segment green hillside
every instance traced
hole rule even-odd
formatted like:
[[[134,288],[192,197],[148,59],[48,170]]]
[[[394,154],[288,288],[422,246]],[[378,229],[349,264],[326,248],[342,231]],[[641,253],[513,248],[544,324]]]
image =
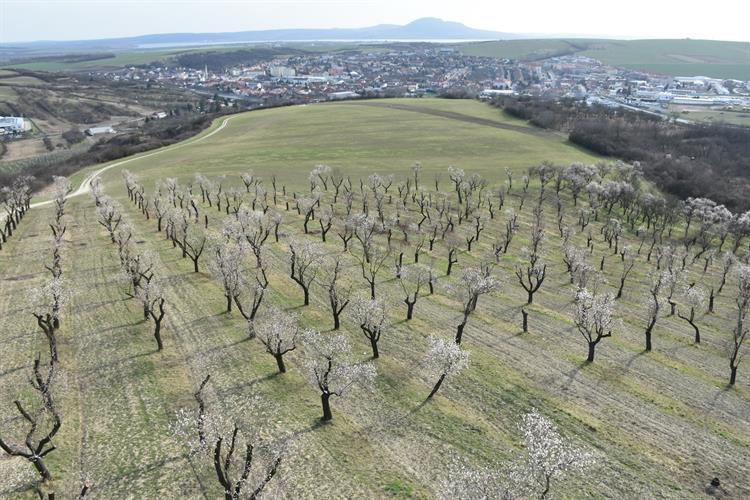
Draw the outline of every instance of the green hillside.
[[[750,496],[750,389],[750,367],[741,365],[736,387],[727,387],[728,364],[724,349],[736,316],[734,300],[738,282],[731,273],[712,314],[697,314],[703,341],[696,345],[691,327],[663,306],[654,334],[654,351],[644,352],[645,299],[658,257],[647,260],[648,243],[625,225],[617,247],[645,245],[614,309],[620,322],[597,347],[595,363],[586,363],[586,344],[572,321],[574,288],[562,259],[559,223],[575,230],[571,243],[586,250],[589,232],[594,250],[584,252],[591,268],[604,267],[600,292],[615,292],[623,269],[621,260],[602,238],[610,217],[625,219],[621,205],[603,206],[582,232],[579,211],[590,207],[584,193],[575,205],[567,186],[560,191],[560,218],[553,180],[542,197],[536,175],[525,189],[522,174],[545,159],[558,165],[599,160],[570,146],[562,136],[538,131],[475,101],[379,100],[280,108],[229,116],[190,141],[121,161],[102,175],[104,192],[113,199],[132,236],[124,245],[129,255],[148,255],[166,301],[162,351],[156,351],[152,324],[120,275],[118,247],[98,220],[97,207],[89,194],[69,198],[65,208],[67,229],[61,251],[64,283],[70,292],[57,335],[60,371],[53,390],[64,421],[47,460],[57,498],[77,498],[83,480],[91,483],[91,498],[221,498],[211,454],[190,452],[198,436],[181,434],[179,422],[197,415],[196,392],[207,373],[212,376],[203,393],[210,413],[275,449],[286,444],[282,465],[265,492],[272,498],[439,498],[450,479],[454,458],[474,468],[491,467],[508,480],[505,468],[522,452],[521,416],[535,409],[555,424],[568,441],[596,456],[596,464],[565,480],[553,480],[551,493],[560,498],[705,498],[704,487],[716,476],[733,499]],[[301,290],[290,277],[290,243],[316,242],[330,265],[340,262],[343,282],[355,297],[369,297],[369,286],[362,276],[364,255],[355,237],[343,253],[345,197],[320,186],[320,205],[306,235],[294,199],[310,194],[309,172],[317,163],[337,167],[352,183],[352,213],[358,214],[366,202],[375,218],[380,197],[385,220],[398,220],[390,235],[377,230],[373,237],[373,259],[391,250],[376,278],[377,298],[384,302],[388,326],[379,342],[380,358],[371,360],[371,349],[349,307],[343,312],[340,334],[348,338],[354,363],[372,362],[379,373],[373,385],[332,400],[333,421],[322,425],[320,390],[308,380],[305,360],[314,352],[305,342],[284,356],[288,372],[282,373],[236,308],[228,314],[223,289],[207,269],[225,221],[233,221],[232,209],[203,202],[197,182],[191,187],[200,222],[213,237],[197,271],[158,227],[152,202],[148,217],[129,199],[122,175],[127,168],[150,200],[158,180],[177,178],[181,197],[200,172],[245,207],[261,208],[266,191],[269,214],[279,213],[278,243],[271,230],[262,255],[269,285],[258,318],[275,306],[299,316],[301,326],[333,337],[326,272],[320,269],[305,307]],[[46,356],[46,342],[30,312],[28,295],[49,276],[51,205],[32,208],[0,252],[0,437],[18,442],[24,426],[12,401],[20,396],[31,407],[30,371],[37,351]],[[463,316],[461,274],[488,260],[500,287],[479,299],[465,329],[461,346],[470,356],[469,368],[447,380],[431,401],[424,400],[437,379],[424,361],[430,335],[451,341]],[[548,274],[530,306],[513,270],[523,263],[539,198],[545,238],[541,252]],[[452,164],[488,179],[484,204],[459,225],[457,197],[447,169]],[[422,287],[411,321],[405,321],[404,291],[394,271],[400,251],[407,268],[415,272],[414,257],[434,270],[434,294]],[[23,459],[0,456],[0,497],[35,498],[33,470]],[[438,205],[445,198],[455,228],[429,250],[427,222],[420,228],[419,199]],[[687,259],[684,283],[697,282],[701,288],[717,287],[722,275],[722,260]],[[518,211],[519,230],[496,263],[492,249],[506,228],[510,209]],[[394,174],[393,186],[370,194],[369,174]],[[262,190],[247,192],[239,175],[251,170],[262,179]],[[323,244],[320,221],[330,205],[337,217]],[[255,258],[248,254],[240,270],[249,279],[256,277]],[[447,276],[448,249],[455,247],[458,261]],[[422,162],[417,192],[412,185],[414,161]],[[484,229],[468,251],[477,215]],[[680,247],[681,226],[664,241]],[[522,307],[529,313],[529,333],[521,332]],[[256,484],[264,469],[254,466],[250,484]],[[673,297],[683,313],[682,284]],[[512,187],[505,185],[506,167],[513,175]],[[498,190],[507,193],[501,210]]]
[[[471,55],[512,58],[522,60],[536,60],[554,55],[579,54],[600,60],[605,64],[639,70],[678,76],[704,76],[750,80],[750,43],[684,39],[676,40],[634,40],[628,41],[614,40],[576,39],[550,39],[548,40],[516,40],[489,42],[482,42],[460,45],[462,52]]]
[[[564,164],[574,161],[593,161],[596,157],[569,143],[564,135],[539,130],[476,101],[394,99],[321,104],[256,111],[230,117],[224,130],[194,147],[181,147],[159,155],[157,163],[150,158],[133,162],[129,168],[138,168],[145,180],[167,177],[191,178],[195,172],[211,175],[238,175],[250,168],[265,179],[275,174],[281,182],[298,189],[306,185],[307,179],[299,174],[321,163],[344,169],[353,177],[366,176],[375,171],[385,174],[405,171],[415,162],[422,162],[427,176],[444,172],[449,165],[456,165],[495,180],[504,176],[506,166],[517,171],[546,160]],[[105,173],[105,179],[119,179],[119,172]]]

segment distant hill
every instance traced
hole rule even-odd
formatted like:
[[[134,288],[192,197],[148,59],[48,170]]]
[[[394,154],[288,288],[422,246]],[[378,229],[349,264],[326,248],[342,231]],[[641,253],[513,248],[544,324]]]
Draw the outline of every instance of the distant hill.
[[[12,44],[15,49],[37,49],[44,46],[55,46],[61,51],[88,49],[95,45],[99,50],[136,48],[147,46],[179,46],[250,42],[281,41],[348,40],[364,41],[373,40],[491,40],[517,38],[517,35],[506,33],[473,29],[460,23],[445,21],[435,18],[421,18],[403,26],[386,24],[362,28],[302,29],[285,29],[216,33],[174,33],[145,35],[132,37],[94,40],[68,41],[43,41]],[[0,44],[0,50],[12,49],[9,45]]]
[[[538,60],[554,56],[570,54],[580,54],[597,59],[609,65],[674,76],[695,76],[699,75],[720,78],[750,80],[750,43],[707,40],[675,39],[631,40],[576,39],[539,39],[529,40],[481,41],[461,44],[457,47],[465,54],[470,55],[508,58],[522,60]]]

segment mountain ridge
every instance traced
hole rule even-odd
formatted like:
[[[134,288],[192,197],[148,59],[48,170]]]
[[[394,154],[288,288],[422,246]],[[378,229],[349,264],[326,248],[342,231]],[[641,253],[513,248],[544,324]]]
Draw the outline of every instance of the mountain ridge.
[[[65,41],[45,40],[28,42],[1,44],[7,47],[29,47],[52,44],[74,46],[98,43],[104,48],[117,48],[159,44],[217,44],[222,43],[331,40],[352,40],[357,41],[380,40],[482,40],[515,39],[518,35],[508,33],[474,29],[461,23],[448,21],[432,17],[423,17],[404,25],[382,24],[360,28],[331,28],[254,30],[231,32],[193,32],[150,34],[115,38]]]

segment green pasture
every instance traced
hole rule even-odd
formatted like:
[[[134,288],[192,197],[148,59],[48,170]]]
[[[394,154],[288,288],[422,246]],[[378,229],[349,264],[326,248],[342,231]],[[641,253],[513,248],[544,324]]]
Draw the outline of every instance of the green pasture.
[[[574,291],[563,263],[553,186],[543,203],[546,239],[542,254],[549,267],[547,279],[529,307],[530,332],[521,333],[521,308],[527,300],[513,272],[527,243],[540,186],[534,180],[519,215],[520,230],[493,270],[501,283],[500,290],[481,297],[465,331],[462,347],[470,352],[470,368],[445,384],[433,401],[422,404],[434,381],[421,363],[429,335],[452,338],[463,306],[451,290],[464,269],[486,259],[504,227],[508,208],[520,209],[524,169],[546,159],[562,166],[576,160],[592,163],[599,159],[566,144],[564,137],[535,131],[480,103],[460,101],[396,100],[326,104],[259,111],[229,117],[226,127],[204,140],[200,139],[220,128],[223,118],[198,137],[105,172],[104,190],[121,204],[137,250],[154,254],[156,274],[166,290],[165,349],[156,353],[150,325],[120,279],[117,249],[97,220],[96,207],[88,195],[70,199],[62,266],[71,294],[59,334],[62,379],[58,385],[64,423],[49,459],[58,499],[76,497],[83,477],[91,481],[94,498],[220,498],[211,460],[192,455],[172,431],[179,409],[195,410],[194,391],[207,372],[213,376],[207,394],[209,409],[265,429],[263,436],[295,439],[270,492],[285,498],[435,498],[454,455],[478,467],[506,463],[520,451],[519,416],[535,408],[556,423],[564,437],[598,455],[598,466],[552,487],[559,498],[705,498],[704,487],[716,476],[733,498],[750,496],[750,367],[741,365],[736,387],[727,388],[728,365],[724,350],[734,319],[734,277],[716,301],[716,314],[698,315],[704,341],[696,346],[688,324],[663,310],[654,333],[654,351],[643,352],[644,301],[655,264],[646,260],[647,243],[615,309],[623,324],[599,344],[594,364],[585,363],[586,345],[572,321]],[[302,292],[289,277],[289,242],[293,239],[321,240],[316,220],[303,235],[301,215],[284,207],[294,192],[307,193],[309,171],[320,162],[336,167],[353,180],[356,212],[362,206],[358,180],[374,171],[395,176],[393,203],[384,205],[388,215],[396,212],[396,184],[406,178],[414,161],[422,162],[420,186],[434,191],[434,174],[441,173],[440,191],[456,202],[446,170],[450,164],[487,177],[493,190],[503,186],[506,166],[514,173],[513,187],[493,219],[482,209],[485,229],[470,253],[462,242],[454,274],[446,277],[446,246],[438,240],[432,252],[424,248],[419,262],[434,265],[437,277],[434,295],[421,294],[412,321],[406,322],[401,288],[392,271],[397,253],[404,250],[404,263],[412,265],[417,232],[393,231],[392,256],[377,278],[377,296],[386,302],[391,328],[382,336],[376,386],[333,401],[334,421],[320,426],[320,395],[303,374],[304,345],[286,356],[289,373],[276,375],[276,364],[257,339],[248,339],[246,322],[236,313],[226,314],[222,290],[206,271],[207,253],[198,272],[128,199],[121,177],[123,167],[136,174],[151,196],[156,180],[174,176],[186,184],[197,172],[230,186],[241,186],[238,175],[252,168],[270,192],[272,174],[288,188],[274,209],[283,215],[278,244],[269,238],[267,260],[270,286],[260,314],[271,304],[299,314],[302,326],[328,332],[332,325],[324,285],[313,283],[310,306],[302,307]],[[26,390],[34,353],[45,345],[29,311],[25,296],[47,277],[52,207],[33,208],[0,253],[0,433],[16,436],[19,423],[11,402]],[[572,241],[584,248],[589,228],[596,245],[587,262],[597,268],[604,257],[604,290],[615,291],[622,265],[599,233],[609,216],[604,209],[583,234],[578,227],[578,208],[563,191],[563,222],[578,231]],[[21,472],[28,464],[0,457],[0,497],[37,498]],[[368,290],[355,256],[345,253],[333,227],[323,248],[340,259],[356,296]],[[716,287],[722,270],[719,258],[703,270],[702,258],[688,265],[685,281]],[[369,361],[369,345],[347,311],[340,331],[350,340],[355,360]],[[254,419],[239,410],[256,396],[266,402],[271,416]],[[210,233],[218,233],[226,213],[200,203]],[[473,231],[473,219],[455,227],[460,242]],[[637,248],[640,240],[628,228],[619,243]],[[419,212],[409,203],[401,221],[419,222]],[[324,192],[321,206],[332,203],[332,191]],[[375,244],[385,250],[385,236],[378,235]],[[521,130],[491,126],[479,118]],[[340,198],[335,212],[345,210]]]

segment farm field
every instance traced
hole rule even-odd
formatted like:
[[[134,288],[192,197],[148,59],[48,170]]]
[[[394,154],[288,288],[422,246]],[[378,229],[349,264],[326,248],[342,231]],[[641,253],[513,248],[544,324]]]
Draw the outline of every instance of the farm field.
[[[671,40],[667,39],[645,40],[551,39],[547,40],[517,40],[473,43],[460,45],[460,50],[468,55],[515,58],[522,60],[533,60],[554,55],[579,54],[597,59],[609,65],[676,76],[704,76],[745,80],[750,79],[750,43],[703,40]]]
[[[727,111],[716,109],[712,109],[708,110],[694,107],[680,106],[671,106],[669,110],[678,113],[680,117],[695,121],[711,123],[724,123],[737,125],[750,126],[750,111]]]
[[[102,53],[100,58],[93,57],[87,60],[77,60],[75,54],[57,57],[52,60],[42,60],[18,63],[7,63],[5,67],[34,71],[57,72],[75,72],[92,71],[150,64],[161,61],[168,62],[178,55],[207,52],[226,52],[266,47],[274,44],[257,43],[255,44],[242,44],[210,45],[205,47],[185,48],[172,48],[144,50],[129,50],[110,53]],[[293,51],[299,50],[312,52],[327,51],[360,50],[377,51],[388,50],[383,46],[341,42],[291,42],[284,45]],[[1,77],[4,70],[0,70]]]
[[[280,469],[264,492],[268,498],[436,498],[455,458],[477,468],[509,464],[521,451],[520,417],[534,409],[555,423],[564,437],[595,455],[597,465],[552,486],[555,497],[705,498],[704,487],[716,476],[732,498],[750,497],[750,368],[741,364],[735,387],[726,386],[729,370],[724,348],[733,327],[737,281],[731,273],[712,314],[698,314],[702,340],[694,344],[692,328],[662,305],[651,353],[643,350],[646,309],[643,303],[655,272],[656,253],[648,263],[646,239],[614,310],[621,323],[597,346],[595,362],[586,364],[587,346],[573,322],[575,288],[564,265],[554,181],[546,186],[542,202],[545,240],[541,253],[548,275],[530,305],[513,272],[523,262],[541,186],[533,175],[525,195],[523,173],[546,160],[564,167],[577,160],[591,165],[601,159],[568,145],[563,136],[538,131],[475,101],[424,100],[351,102],[265,110],[230,116],[188,141],[120,162],[101,174],[103,191],[114,200],[131,233],[129,251],[149,256],[166,300],[162,350],[156,351],[152,325],[120,276],[118,248],[102,225],[92,196],[70,197],[65,206],[67,228],[62,249],[63,280],[70,293],[58,333],[59,371],[54,391],[64,421],[46,461],[54,478],[46,487],[62,498],[76,497],[84,481],[90,482],[92,498],[217,498],[222,495],[210,457],[191,453],[185,437],[176,430],[183,414],[197,414],[195,394],[207,373],[211,375],[205,394],[208,410],[233,420],[266,445],[288,444]],[[362,277],[360,243],[353,237],[346,253],[337,232],[344,232],[345,195],[336,198],[330,179],[306,235],[294,199],[310,196],[309,172],[318,164],[327,164],[351,178],[353,213],[361,212],[365,192],[374,218],[377,211],[376,195],[368,187],[370,173],[395,176],[392,187],[375,186],[387,219],[400,215],[389,245],[384,234],[376,234],[373,255],[389,254],[375,280],[378,299],[384,300],[388,326],[379,342],[380,358],[371,360],[371,347],[349,309],[343,310],[341,331],[351,345],[354,363],[372,362],[378,374],[373,384],[332,400],[333,421],[321,424],[320,391],[307,380],[305,367],[312,348],[304,343],[284,357],[288,372],[281,374],[258,338],[248,338],[248,325],[236,308],[228,314],[223,289],[207,269],[216,240],[211,240],[198,272],[158,227],[152,205],[149,220],[128,196],[122,173],[127,168],[150,199],[159,181],[174,177],[181,187],[193,182],[193,196],[208,233],[218,236],[229,213],[203,201],[195,174],[203,175],[249,206],[254,198],[239,177],[250,170],[261,178],[270,212],[281,214],[278,243],[271,232],[262,254],[269,284],[258,314],[259,321],[275,307],[298,315],[301,326],[334,336],[324,270],[311,285],[310,304],[303,307],[303,292],[289,276],[290,244],[315,244],[327,260],[338,260],[353,296],[369,297],[369,285]],[[32,207],[0,253],[0,437],[14,439],[23,426],[13,405],[15,399],[33,400],[28,380],[35,353],[47,350],[25,297],[48,278],[53,206]],[[418,250],[420,210],[409,194],[400,209],[398,184],[414,177],[410,166],[420,161],[419,183],[437,207],[443,197],[460,209],[447,167],[453,165],[487,179],[495,217],[485,204],[455,228],[444,240]],[[617,205],[602,208],[581,232],[578,209],[590,207],[584,192],[575,205],[567,186],[560,191],[563,223],[576,231],[571,240],[594,269],[604,260],[602,291],[616,292],[623,264],[602,236],[610,217],[622,219],[624,230],[617,245],[637,251],[641,242]],[[436,381],[424,360],[430,335],[451,341],[462,318],[460,279],[465,271],[488,261],[500,287],[480,298],[464,332],[461,348],[469,353],[469,367],[446,381],[434,398],[424,401]],[[402,289],[394,270],[400,252],[407,269],[413,269],[415,250],[421,265],[435,270],[434,295],[423,289],[408,322]],[[33,470],[23,459],[0,456],[0,497],[35,498]],[[704,258],[688,259],[681,284],[696,283],[703,289],[717,288],[723,271],[719,254],[703,271]],[[493,249],[514,209],[520,225],[506,252],[495,261]],[[330,204],[339,218],[323,243],[319,219]],[[465,239],[475,232],[473,215],[480,215],[484,230],[469,252]],[[456,244],[458,261],[446,276],[448,248]],[[679,251],[682,226],[665,238]],[[253,255],[243,261],[243,274],[255,276]],[[521,308],[529,312],[529,332],[521,330]],[[104,165],[77,174],[72,180],[76,189],[83,178]],[[683,313],[682,284],[674,296]],[[512,186],[505,185],[507,167],[513,176]],[[271,177],[277,180],[275,204]],[[594,249],[586,247],[589,229]],[[263,206],[263,190],[254,201]]]

